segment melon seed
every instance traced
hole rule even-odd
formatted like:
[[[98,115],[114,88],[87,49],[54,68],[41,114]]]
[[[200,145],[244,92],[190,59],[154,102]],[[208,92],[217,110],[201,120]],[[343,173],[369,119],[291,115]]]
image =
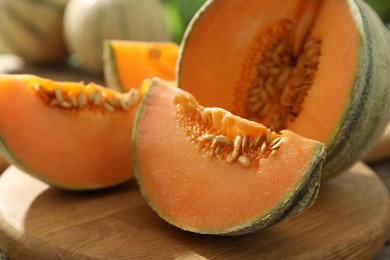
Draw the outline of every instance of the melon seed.
[[[223,160],[227,163],[236,163],[244,167],[256,167],[260,165],[260,160],[276,154],[283,141],[283,137],[275,132],[268,128],[256,136],[248,134],[238,133],[235,135],[234,140],[228,137],[231,133],[224,133],[220,130],[216,129],[213,123],[214,112],[206,108],[201,107],[194,103],[188,102],[187,97],[180,96],[174,99],[177,119],[176,119],[183,132],[192,142],[198,146],[200,152],[206,156]],[[223,124],[223,128],[228,130],[234,128],[234,121],[230,120],[225,120]],[[216,122],[218,124],[218,116],[215,116]]]
[[[99,90],[94,89],[89,95],[88,97],[89,101],[93,102],[94,99],[96,94],[98,91]]]
[[[248,140],[248,136],[246,135],[244,135],[242,139],[241,147],[242,153],[244,153]]]
[[[200,137],[199,138],[200,141],[210,141],[215,140],[213,139],[217,136],[213,134],[207,134],[205,135],[204,135]]]
[[[228,137],[221,135],[219,135],[215,137],[214,142],[220,144],[227,146],[229,146],[233,145],[233,143]]]
[[[94,97],[93,95],[93,99],[92,100],[94,105],[96,106],[100,105],[101,102],[103,97],[102,93],[100,91],[96,91]]]
[[[237,134],[234,141],[234,150],[238,150],[237,151],[239,150],[242,143],[242,136],[241,134]]]
[[[282,138],[280,136],[276,138],[270,143],[269,147],[270,146],[271,147],[278,143]]]
[[[232,155],[230,155],[232,160],[238,159],[237,158],[239,154],[239,150],[234,149],[231,154]]]
[[[242,155],[238,158],[238,162],[244,166],[246,167],[250,166],[251,162],[249,158],[243,155]]]
[[[277,131],[287,127],[289,123],[294,121],[301,111],[306,96],[312,85],[315,74],[318,68],[321,54],[321,41],[310,37],[310,32],[303,42],[298,54],[293,51],[294,27],[293,21],[284,19],[277,22],[264,31],[261,31],[253,41],[252,48],[243,64],[242,73],[236,87],[234,105],[235,107],[233,113],[260,122]]]
[[[107,102],[105,102],[104,101],[103,106],[106,110],[110,112],[114,112],[115,111],[114,107]]]
[[[215,150],[215,154],[219,156],[220,154],[221,156],[222,146],[218,145]]]
[[[77,99],[78,107],[80,108],[84,107],[87,103],[87,99],[86,94],[82,91],[81,90]]]
[[[267,129],[266,138],[266,142],[268,145],[271,141],[271,136],[272,132],[270,128]]]
[[[64,100],[63,99],[60,103],[59,101],[59,105],[64,108],[70,108],[72,106],[71,103],[68,102]]]
[[[78,104],[77,105],[77,101],[75,97],[75,96],[71,95],[70,97],[69,95],[70,103],[73,104],[71,105],[76,107]]]
[[[263,141],[263,142],[260,149],[261,153],[264,153],[266,150],[267,146],[267,142],[265,141]]]
[[[55,92],[55,97],[60,104],[63,100],[64,100],[61,88],[57,87],[54,92]]]
[[[281,138],[280,140],[270,147],[272,150],[276,149],[280,147],[284,140],[284,139]]]

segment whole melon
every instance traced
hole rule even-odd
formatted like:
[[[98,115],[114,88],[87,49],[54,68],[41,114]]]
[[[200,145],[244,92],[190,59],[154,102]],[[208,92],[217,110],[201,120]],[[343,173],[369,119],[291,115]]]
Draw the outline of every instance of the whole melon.
[[[103,71],[103,60],[102,56],[103,48],[103,41],[107,39],[147,41],[164,41],[169,39],[169,33],[164,11],[162,4],[159,0],[70,0],[65,12],[64,19],[64,25],[65,41],[68,48],[76,59],[80,62],[80,66],[88,71],[99,73]]]
[[[49,63],[63,61],[67,56],[67,52],[63,41],[62,24],[64,10],[68,0],[26,0],[22,1],[8,0],[0,0],[0,49],[3,52],[14,54],[24,59],[25,61],[35,63]]]

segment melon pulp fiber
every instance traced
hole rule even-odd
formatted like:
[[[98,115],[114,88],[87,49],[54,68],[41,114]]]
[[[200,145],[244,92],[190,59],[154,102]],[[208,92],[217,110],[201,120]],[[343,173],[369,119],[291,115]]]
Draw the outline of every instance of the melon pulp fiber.
[[[123,92],[127,91],[133,87],[139,87],[142,83],[144,79],[149,78],[158,77],[170,81],[175,81],[175,69],[179,51],[179,47],[177,44],[170,42],[147,42],[137,41],[115,40],[108,40],[104,42],[103,50],[104,64],[104,74],[108,87]]]
[[[288,130],[284,130],[279,133],[269,131],[264,125],[234,116],[221,108],[205,108],[199,105],[192,95],[180,89],[173,87],[157,79],[152,84],[142,101],[136,117],[133,133],[133,158],[136,177],[143,195],[156,213],[169,223],[182,229],[204,234],[235,235],[243,234],[271,227],[301,212],[312,204],[317,195],[321,177],[321,168],[325,153],[324,145],[319,142],[301,137]],[[231,160],[236,141],[238,135],[242,136],[242,144],[238,149],[238,155],[236,159]],[[283,139],[280,145],[272,150],[277,142],[276,138]],[[208,139],[215,133],[215,139]]]
[[[0,75],[0,148],[6,158],[12,163],[24,171],[50,184],[66,189],[83,190],[103,188],[116,185],[129,179],[133,176],[133,167],[131,159],[131,139],[133,123],[138,105],[138,100],[135,95],[123,94],[102,87],[93,83],[86,85],[82,83],[64,82],[57,82],[29,75]],[[131,95],[133,104],[127,103],[125,108],[120,105],[120,99],[126,100]]]
[[[284,1],[250,0],[246,1],[234,0],[211,0],[196,15],[188,28],[182,44],[178,64],[178,86],[192,93],[204,106],[215,106],[224,108],[239,116],[260,122],[275,130],[287,128],[303,136],[323,142],[327,147],[327,156],[323,171],[323,178],[325,179],[340,173],[362,157],[381,135],[389,119],[390,89],[390,78],[387,74],[390,67],[390,43],[389,34],[377,15],[361,0],[320,0],[312,1],[300,0]]]

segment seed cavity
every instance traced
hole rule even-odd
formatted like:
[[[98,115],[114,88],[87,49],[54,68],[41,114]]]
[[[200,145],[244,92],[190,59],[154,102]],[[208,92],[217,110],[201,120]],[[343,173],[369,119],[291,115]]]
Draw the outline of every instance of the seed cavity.
[[[308,33],[298,53],[294,53],[293,46],[294,32],[294,22],[290,20],[282,19],[264,30],[259,32],[255,38],[245,60],[242,64],[242,74],[238,77],[234,94],[233,109],[233,113],[246,118],[263,123],[268,127],[278,131],[287,128],[289,124],[297,118],[302,110],[305,99],[314,82],[315,75],[320,63],[322,41],[313,37]]]
[[[87,91],[87,87],[94,87],[92,86],[86,86],[85,88],[81,88],[77,90],[70,88],[60,87],[50,88],[42,84],[34,83],[32,89],[42,101],[53,107],[56,107],[66,109],[82,109],[86,107],[90,108],[90,109],[102,107],[104,111],[113,112],[117,110],[127,110],[137,103],[140,98],[140,92],[136,89],[132,89],[126,94],[105,92],[96,87],[90,91]]]
[[[176,111],[176,119],[178,124],[181,128],[185,136],[199,148],[200,153],[207,157],[224,161],[229,164],[237,164],[243,167],[260,167],[260,160],[266,159],[272,155],[276,155],[278,150],[282,147],[284,138],[283,135],[269,129],[263,129],[256,134],[254,133],[249,134],[242,130],[237,129],[235,135],[231,129],[235,128],[234,121],[230,118],[221,119],[220,115],[212,109],[208,109],[198,105],[197,102],[189,97],[179,95],[174,98],[174,103]]]

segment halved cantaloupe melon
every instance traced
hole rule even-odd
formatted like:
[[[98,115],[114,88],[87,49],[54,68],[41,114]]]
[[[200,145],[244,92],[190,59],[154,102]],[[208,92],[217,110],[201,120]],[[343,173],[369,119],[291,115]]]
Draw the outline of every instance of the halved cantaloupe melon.
[[[136,41],[114,40],[108,40],[104,42],[103,56],[104,54],[104,74],[108,87],[120,91],[127,91],[132,87],[139,87],[145,78],[158,77],[170,81],[175,81],[175,75],[176,63],[179,51],[179,47],[177,44],[170,42],[148,42]]]
[[[142,192],[149,204],[163,219],[182,229],[205,234],[232,235],[243,234],[270,227],[301,212],[312,204],[317,195],[321,176],[321,168],[325,153],[324,145],[319,142],[301,137],[288,130],[277,133],[260,124],[240,118],[220,108],[205,108],[199,105],[192,95],[180,89],[172,87],[161,81],[155,80],[144,98],[137,114],[133,135],[133,157],[136,176]]]
[[[377,15],[362,1],[358,0],[277,0],[273,1],[263,0],[211,0],[205,5],[190,24],[183,42],[178,67],[178,86],[192,93],[204,106],[216,106],[224,108],[242,117],[260,122],[277,131],[286,128],[304,136],[324,142],[327,146],[328,154],[324,167],[324,178],[328,178],[344,170],[362,157],[381,135],[390,117],[390,79],[387,75],[390,67],[390,39],[389,34]]]
[[[87,85],[82,83],[62,82],[57,82],[29,75],[0,75],[0,148],[7,159],[21,169],[30,174],[48,183],[63,188],[79,190],[103,188],[115,185],[125,181],[133,176],[133,167],[131,159],[131,134],[136,111],[139,103],[140,94],[134,89],[127,93],[123,94],[92,83]]]

